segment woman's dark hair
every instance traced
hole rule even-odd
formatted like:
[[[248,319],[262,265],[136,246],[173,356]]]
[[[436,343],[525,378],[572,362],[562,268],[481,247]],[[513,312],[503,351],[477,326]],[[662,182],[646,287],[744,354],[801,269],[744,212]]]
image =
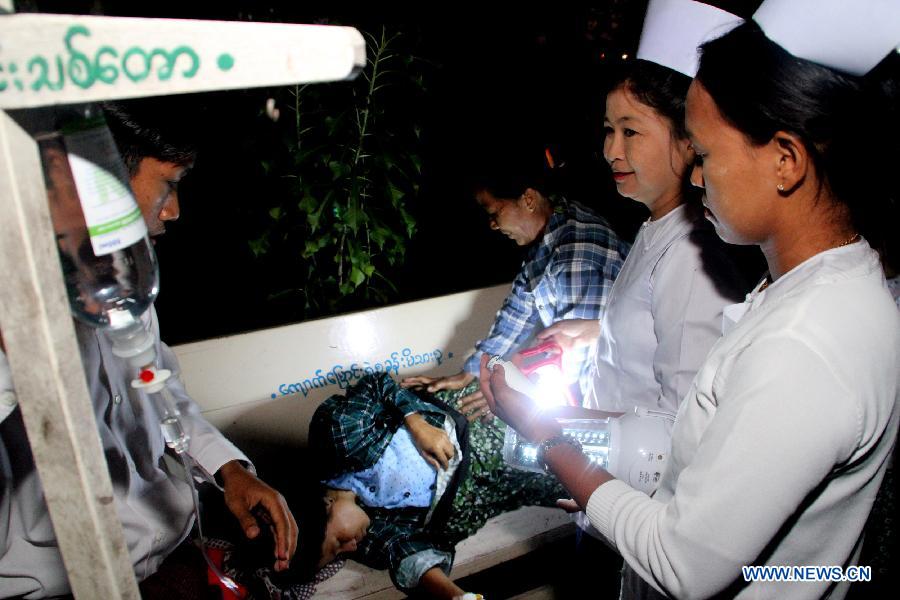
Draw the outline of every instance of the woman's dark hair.
[[[687,139],[687,135],[684,124],[686,95],[691,82],[689,77],[672,69],[644,60],[637,60],[622,67],[613,80],[610,90],[625,89],[643,104],[652,108],[671,122],[673,134],[679,139]]]
[[[873,227],[890,196],[891,162],[897,159],[897,125],[891,114],[880,82],[846,75],[816,63],[793,56],[768,38],[755,22],[748,21],[721,37],[703,44],[699,71],[696,78],[711,96],[723,118],[746,136],[750,143],[760,145],[768,143],[777,131],[785,131],[799,137],[807,150],[819,181],[820,191],[826,188],[837,201],[848,207],[854,225],[876,245],[881,237]]]
[[[467,180],[469,190],[473,193],[487,191],[498,199],[513,200],[517,199],[530,187],[540,192],[549,199],[550,195],[558,191],[553,170],[549,164],[543,147],[532,142],[518,142],[507,138],[500,143],[479,146],[478,150],[470,156]]]
[[[130,175],[134,176],[142,159],[149,157],[183,166],[194,163],[198,133],[196,129],[196,115],[192,114],[191,105],[179,98],[153,98],[103,103],[102,107],[110,130]]]

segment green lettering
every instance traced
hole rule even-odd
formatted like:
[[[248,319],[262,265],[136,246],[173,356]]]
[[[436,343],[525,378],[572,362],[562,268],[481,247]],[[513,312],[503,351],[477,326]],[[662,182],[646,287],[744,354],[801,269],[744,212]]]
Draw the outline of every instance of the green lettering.
[[[118,52],[114,49],[108,46],[103,46],[98,51],[95,57],[93,68],[97,79],[105,83],[110,84],[114,83],[117,79],[119,74],[118,68],[113,64],[101,64],[101,60],[104,56],[108,55],[114,59],[118,57]]]
[[[47,61],[44,57],[35,56],[28,63],[27,68],[30,75],[36,69],[40,72],[30,86],[33,91],[40,91],[44,86],[53,91],[61,90],[64,86],[65,80],[65,72],[62,57],[56,56],[57,76],[57,80],[54,82],[50,80],[48,75],[49,69]]]
[[[124,73],[131,81],[136,83],[146,79],[151,70],[150,57],[144,50],[138,47],[132,47],[125,52],[122,59],[122,69]],[[133,73],[129,65],[130,60],[134,55],[139,55],[143,58],[144,64],[144,68],[143,72]]]
[[[77,25],[69,28],[65,36],[64,41],[66,47],[71,56],[68,62],[68,70],[69,78],[78,86],[84,89],[91,87],[95,79],[90,61],[85,54],[74,49],[72,43],[73,38],[77,35],[90,36],[89,30],[83,26]]]

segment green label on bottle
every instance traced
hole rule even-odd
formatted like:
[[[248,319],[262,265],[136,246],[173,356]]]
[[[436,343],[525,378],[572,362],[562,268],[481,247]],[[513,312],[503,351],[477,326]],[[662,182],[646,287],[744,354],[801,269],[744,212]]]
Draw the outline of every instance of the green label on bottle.
[[[127,174],[109,130],[103,126],[75,132],[64,137],[70,165],[95,255],[100,256],[128,247],[143,238],[148,232],[130,188]]]

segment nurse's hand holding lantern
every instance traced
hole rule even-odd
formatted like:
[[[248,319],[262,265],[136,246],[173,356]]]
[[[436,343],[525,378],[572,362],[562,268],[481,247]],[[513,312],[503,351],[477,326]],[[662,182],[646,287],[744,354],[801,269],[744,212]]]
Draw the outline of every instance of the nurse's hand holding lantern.
[[[481,360],[480,387],[491,411],[514,429],[523,437],[532,442],[540,442],[561,434],[563,429],[549,411],[534,398],[512,388],[508,385],[505,370],[502,364],[494,365],[492,370],[488,366],[491,357],[484,355]]]

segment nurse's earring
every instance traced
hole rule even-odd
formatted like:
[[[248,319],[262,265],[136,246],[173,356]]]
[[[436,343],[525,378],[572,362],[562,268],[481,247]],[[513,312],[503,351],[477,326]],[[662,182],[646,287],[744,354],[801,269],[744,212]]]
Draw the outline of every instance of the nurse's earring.
[[[779,192],[784,192],[784,185],[783,183],[779,183],[776,187]]]

